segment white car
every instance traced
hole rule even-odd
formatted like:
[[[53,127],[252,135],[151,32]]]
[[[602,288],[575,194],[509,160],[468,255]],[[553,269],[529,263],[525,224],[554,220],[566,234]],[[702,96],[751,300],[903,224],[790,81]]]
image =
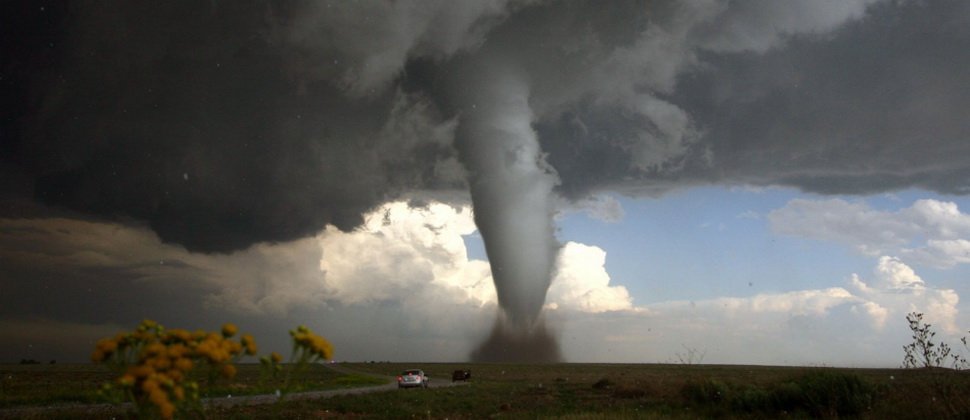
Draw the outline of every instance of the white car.
[[[412,387],[420,387],[427,388],[430,379],[421,369],[409,369],[402,372],[397,378],[398,386],[399,388]]]

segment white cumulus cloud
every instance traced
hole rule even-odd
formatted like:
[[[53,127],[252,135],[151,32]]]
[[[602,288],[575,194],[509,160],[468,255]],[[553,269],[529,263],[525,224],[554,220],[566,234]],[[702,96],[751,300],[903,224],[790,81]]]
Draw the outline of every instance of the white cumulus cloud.
[[[624,286],[610,286],[610,277],[605,268],[606,252],[598,247],[568,241],[561,249],[557,262],[557,271],[547,295],[547,306],[593,313],[634,309],[632,298]]]
[[[352,232],[343,232],[330,227],[320,237],[324,252],[319,265],[331,299],[350,304],[388,300],[403,301],[414,297],[451,303],[467,303],[480,306],[497,301],[487,261],[469,260],[462,236],[471,234],[476,230],[470,208],[434,203],[421,207],[411,207],[405,202],[392,202],[384,205],[366,216],[364,225]]]
[[[862,202],[851,202],[840,199],[817,200],[795,199],[783,207],[769,213],[768,218],[771,229],[776,233],[819,240],[830,241],[846,244],[866,255],[875,256],[890,254],[898,255],[910,261],[917,262],[940,268],[947,268],[959,264],[970,263],[970,215],[962,213],[955,203],[929,199],[917,200],[912,206],[894,212],[877,210]]]
[[[331,227],[319,237],[324,250],[320,265],[329,298],[347,304],[355,304],[389,300],[400,301],[415,296],[433,297],[438,302],[468,304],[480,307],[498,302],[487,261],[469,259],[462,237],[473,234],[476,230],[470,207],[456,207],[435,202],[423,207],[411,207],[405,202],[392,202],[384,205],[366,216],[364,226],[352,232],[343,232]],[[633,309],[632,298],[623,286],[611,286],[605,267],[606,253],[601,248],[568,241],[561,249],[557,259],[556,274],[546,298],[547,307],[593,313]]]
[[[902,351],[897,351],[909,338],[904,316],[911,311],[921,312],[940,334],[936,339],[953,343],[962,332],[957,326],[957,305],[959,298],[956,291],[931,287],[910,267],[893,257],[882,256],[875,265],[870,280],[854,273],[848,280],[849,286],[770,293],[739,297],[722,297],[692,301],[673,301],[650,304],[640,311],[609,312],[572,319],[565,327],[567,358],[572,351],[593,361],[628,362],[677,362],[676,354],[692,349],[705,354],[704,363],[830,364],[832,360],[848,366],[895,366],[902,360]]]
[[[882,255],[873,271],[874,279],[868,284],[854,273],[850,281],[866,302],[865,309],[877,326],[882,327],[890,314],[893,319],[902,319],[906,313],[915,311],[924,313],[929,321],[939,326],[947,333],[954,334],[960,331],[957,322],[959,295],[953,290],[928,287],[921,277],[917,275],[913,269],[896,258]]]

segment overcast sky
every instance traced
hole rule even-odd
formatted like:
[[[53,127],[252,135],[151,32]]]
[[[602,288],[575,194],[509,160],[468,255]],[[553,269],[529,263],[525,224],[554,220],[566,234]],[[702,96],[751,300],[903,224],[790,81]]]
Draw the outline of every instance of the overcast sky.
[[[863,366],[899,366],[907,338],[905,313],[919,311],[953,344],[970,329],[970,308],[959,298],[970,293],[970,34],[970,3],[962,1],[591,1],[414,1],[340,2],[3,2],[0,11],[3,57],[0,73],[0,362],[26,358],[85,361],[95,340],[151,318],[171,327],[214,328],[229,320],[255,335],[264,350],[288,351],[287,330],[303,323],[332,340],[339,360],[460,361],[491,347],[481,342],[505,322],[552,336],[562,360],[574,362],[678,362],[678,356],[696,350],[710,363]]]

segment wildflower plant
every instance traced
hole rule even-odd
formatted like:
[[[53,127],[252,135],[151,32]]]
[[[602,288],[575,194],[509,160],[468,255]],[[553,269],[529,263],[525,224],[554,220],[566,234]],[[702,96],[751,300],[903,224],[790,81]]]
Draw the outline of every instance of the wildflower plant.
[[[937,343],[933,340],[937,333],[932,328],[932,324],[923,322],[923,313],[911,312],[906,317],[912,336],[913,341],[903,347],[905,354],[902,368],[934,368],[949,367],[956,370],[967,368],[967,361],[961,354],[957,353],[946,343],[941,341]],[[967,348],[966,337],[960,339]]]
[[[252,336],[244,333],[237,342],[232,340],[239,330],[232,324],[225,324],[219,332],[208,332],[201,330],[191,332],[181,329],[167,329],[152,320],[143,320],[135,330],[98,341],[91,357],[93,362],[107,365],[120,375],[116,380],[103,386],[100,393],[114,402],[128,401],[134,404],[140,417],[157,415],[164,419],[172,418],[177,411],[200,410],[199,385],[193,374],[194,369],[201,366],[207,367],[210,380],[219,378],[232,379],[236,374],[235,362],[244,355],[256,355],[257,347]]]
[[[313,363],[329,360],[333,358],[333,346],[328,340],[316,334],[304,325],[300,325],[295,329],[290,331],[292,347],[291,363],[286,371],[283,387],[283,391],[290,391],[291,380],[297,380],[305,377],[307,371]],[[271,370],[274,378],[282,369],[280,363],[282,358],[279,354],[274,352],[270,356],[261,359],[264,371]]]
[[[935,341],[936,332],[932,329],[932,325],[923,321],[923,313],[911,312],[906,317],[912,336],[912,342],[903,347],[905,355],[902,368],[923,368],[931,371],[927,382],[934,394],[934,401],[941,401],[933,408],[943,408],[946,417],[959,418],[966,418],[970,412],[970,394],[966,384],[958,379],[962,374],[957,372],[969,368],[970,364],[965,357],[942,340]],[[967,337],[962,337],[961,341],[967,350]]]
[[[266,384],[269,380],[275,381],[279,379],[279,376],[282,370],[282,356],[278,353],[274,351],[267,355],[262,356],[259,360],[261,365],[260,384],[261,386]]]

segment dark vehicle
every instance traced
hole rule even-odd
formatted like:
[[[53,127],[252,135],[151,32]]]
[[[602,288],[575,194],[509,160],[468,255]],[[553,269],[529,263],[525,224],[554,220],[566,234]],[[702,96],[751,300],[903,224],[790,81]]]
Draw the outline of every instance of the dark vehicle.
[[[401,373],[397,378],[398,388],[415,387],[420,387],[427,388],[430,380],[421,369],[409,369]]]
[[[471,374],[470,370],[455,370],[453,373],[452,380],[453,382],[458,381],[465,381],[470,379],[471,378]]]

